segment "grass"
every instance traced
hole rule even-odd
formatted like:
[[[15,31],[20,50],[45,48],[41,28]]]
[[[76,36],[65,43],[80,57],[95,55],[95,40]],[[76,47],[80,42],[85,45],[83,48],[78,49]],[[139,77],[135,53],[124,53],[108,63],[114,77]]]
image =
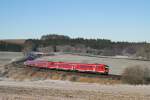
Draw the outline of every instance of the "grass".
[[[2,86],[1,84],[0,89],[0,100],[150,100],[150,96],[148,95],[149,93],[147,88],[149,88],[149,85],[148,87],[140,86],[121,85],[108,86],[104,85],[100,85],[98,86],[94,84],[91,87],[91,84],[81,85],[73,86],[73,88],[68,87],[66,84],[62,85],[64,83],[57,83],[58,87],[49,88],[48,87],[56,83],[48,83],[46,84],[46,88],[42,87],[43,84],[45,86],[44,82],[39,84],[40,86],[39,88],[36,83],[27,83],[29,82],[25,83],[27,84],[23,83],[20,88],[16,81],[15,83],[16,84],[15,86],[7,87],[7,85]],[[27,87],[22,87],[23,84],[25,84],[26,86]],[[147,92],[145,95],[144,92]],[[60,87],[61,85],[61,88],[57,88]],[[67,87],[67,91],[66,89]],[[94,88],[95,87],[97,88]]]
[[[150,69],[148,67],[144,66],[141,66],[137,65],[135,66],[131,66],[126,68],[123,73],[122,76],[123,83],[124,82],[130,84],[136,85],[141,84],[150,84]]]

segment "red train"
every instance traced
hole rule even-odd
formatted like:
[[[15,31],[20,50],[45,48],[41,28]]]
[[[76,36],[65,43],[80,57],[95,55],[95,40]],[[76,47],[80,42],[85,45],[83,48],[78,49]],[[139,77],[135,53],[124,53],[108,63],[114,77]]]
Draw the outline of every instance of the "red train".
[[[108,66],[104,64],[89,64],[75,63],[59,62],[42,61],[37,60],[34,60],[30,61],[26,61],[24,64],[24,65],[34,67],[45,68],[52,69],[56,69],[69,70],[83,72],[92,72],[97,73],[108,74],[109,72],[109,66]]]

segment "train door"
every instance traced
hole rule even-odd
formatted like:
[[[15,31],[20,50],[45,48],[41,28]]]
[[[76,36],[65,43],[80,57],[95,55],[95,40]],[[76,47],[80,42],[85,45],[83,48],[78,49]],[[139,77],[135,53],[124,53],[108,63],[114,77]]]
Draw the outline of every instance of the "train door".
[[[95,72],[102,73],[106,72],[105,71],[105,69],[103,65],[97,65],[96,68]]]

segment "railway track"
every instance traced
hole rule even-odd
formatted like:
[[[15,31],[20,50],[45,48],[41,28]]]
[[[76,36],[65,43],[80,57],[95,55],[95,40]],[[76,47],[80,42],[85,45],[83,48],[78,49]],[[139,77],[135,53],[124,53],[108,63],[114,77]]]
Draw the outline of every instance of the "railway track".
[[[42,68],[34,67],[24,66],[23,63],[14,63],[13,65],[17,67],[18,68],[22,68],[23,70],[26,69],[31,70],[35,72],[39,72],[37,71],[41,72],[56,73],[62,75],[69,75],[77,77],[81,77],[96,78],[105,78],[113,80],[120,80],[121,79],[121,75],[116,75],[110,74],[106,75],[98,73],[84,72],[72,71],[68,70],[64,70],[52,69]]]
[[[97,73],[85,72],[71,71],[62,70],[54,69],[39,68],[35,67],[27,67],[29,68],[32,70],[40,71],[45,72],[51,72],[59,74],[63,74],[64,76],[64,74],[78,77],[83,77],[98,78],[105,78],[115,80],[120,80],[121,79],[121,75],[116,75],[110,74],[106,75]],[[24,66],[26,67],[28,66]]]

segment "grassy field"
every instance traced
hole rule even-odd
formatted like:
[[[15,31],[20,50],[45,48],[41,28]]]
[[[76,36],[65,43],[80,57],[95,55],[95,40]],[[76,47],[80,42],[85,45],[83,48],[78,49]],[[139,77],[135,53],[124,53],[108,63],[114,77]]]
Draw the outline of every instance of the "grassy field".
[[[0,55],[0,66],[2,66],[6,64],[7,64],[13,60],[17,59],[18,58],[23,57],[23,53],[21,52],[2,52],[1,50]]]
[[[40,59],[45,60],[54,61],[58,61],[73,62],[89,63],[102,63],[106,64],[110,66],[110,74],[115,74],[119,75],[122,74],[123,70],[127,67],[137,65],[147,66],[150,67],[149,64],[150,66],[150,61],[144,61],[136,60],[120,59],[104,58],[90,57],[86,56],[82,56],[67,54],[62,55],[64,54],[60,55],[52,56],[48,56],[40,58]],[[21,57],[24,55],[20,52],[0,52],[0,66],[1,66],[8,63],[14,59],[16,59]]]
[[[142,85],[134,86],[122,84],[121,85],[120,81],[112,80],[102,79],[83,77],[79,77],[74,81],[73,75],[69,75],[61,74],[58,72],[50,72],[48,71],[46,72],[38,70],[33,70],[30,68],[21,68],[21,66],[16,66],[18,65],[13,66],[9,65],[11,66],[3,67],[6,71],[7,72],[3,75],[8,78],[5,78],[1,77],[0,80],[0,100],[150,100],[150,86],[148,85]],[[149,66],[150,62],[148,61],[131,60],[123,59],[100,58],[92,57],[80,56],[74,55],[67,54],[63,55],[50,56],[39,58],[43,59],[51,61],[61,61],[72,62],[93,63],[105,63],[109,65],[111,69],[112,70],[110,70],[112,74],[120,74],[123,70],[125,68],[131,65],[135,65],[140,64],[147,66]],[[23,56],[22,53],[18,52],[0,52],[0,64],[6,64],[12,60]],[[109,83],[111,84],[106,84]]]

